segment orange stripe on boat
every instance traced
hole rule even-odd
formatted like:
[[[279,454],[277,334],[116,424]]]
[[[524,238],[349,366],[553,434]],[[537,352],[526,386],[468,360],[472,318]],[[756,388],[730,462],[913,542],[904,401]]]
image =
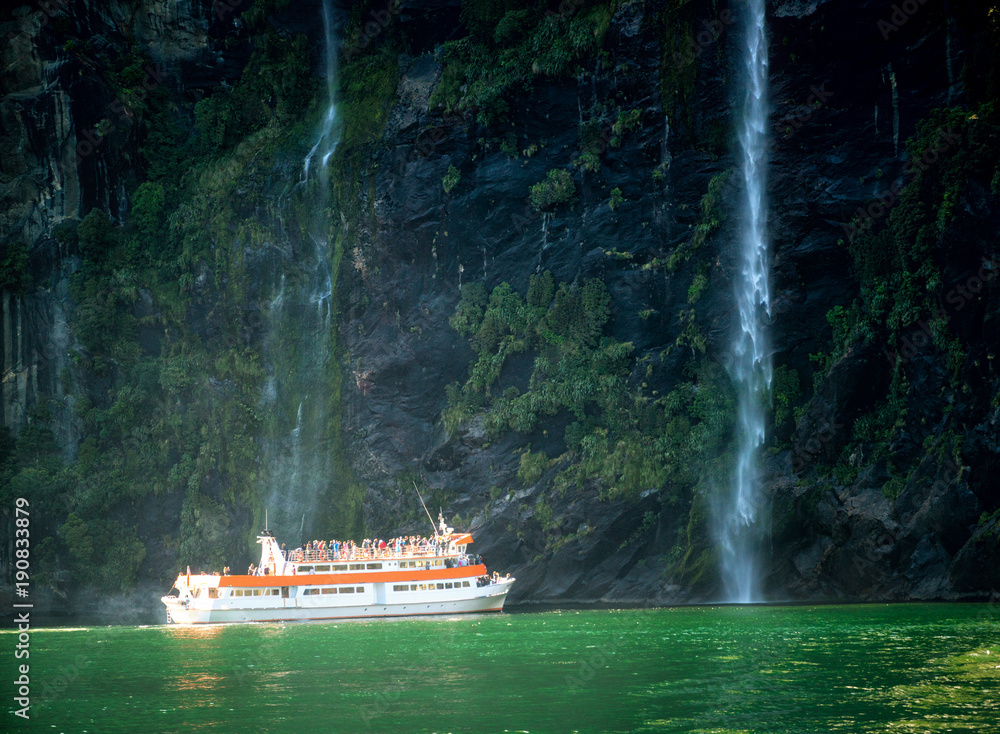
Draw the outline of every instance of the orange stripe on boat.
[[[219,579],[219,587],[259,587],[358,584],[378,582],[394,583],[399,582],[415,582],[459,578],[464,579],[487,575],[486,565],[478,565],[430,570],[412,569],[404,571],[390,571],[362,573],[310,574],[278,576],[224,576]]]

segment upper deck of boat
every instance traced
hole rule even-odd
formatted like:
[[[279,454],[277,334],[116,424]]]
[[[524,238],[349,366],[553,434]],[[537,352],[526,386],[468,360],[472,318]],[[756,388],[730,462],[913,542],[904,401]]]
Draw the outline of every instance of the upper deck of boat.
[[[336,570],[363,570],[356,564],[389,560],[402,562],[396,568],[446,565],[435,561],[450,558],[455,559],[467,557],[465,547],[472,542],[471,534],[464,533],[441,539],[441,542],[416,544],[406,543],[398,545],[391,544],[383,548],[352,546],[335,550],[331,548],[280,550],[280,560],[299,568],[306,564],[318,564],[333,563],[353,565],[357,567]]]

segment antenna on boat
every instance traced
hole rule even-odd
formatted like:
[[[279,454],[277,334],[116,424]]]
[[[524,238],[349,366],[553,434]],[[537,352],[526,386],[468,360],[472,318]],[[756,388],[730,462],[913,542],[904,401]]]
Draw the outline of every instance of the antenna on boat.
[[[268,528],[268,511],[266,507],[265,509],[265,530],[269,529]]]
[[[435,526],[433,520],[430,515],[416,485],[415,481],[411,480],[413,484],[414,488],[431,524],[434,535],[436,538],[438,535],[437,529]]]

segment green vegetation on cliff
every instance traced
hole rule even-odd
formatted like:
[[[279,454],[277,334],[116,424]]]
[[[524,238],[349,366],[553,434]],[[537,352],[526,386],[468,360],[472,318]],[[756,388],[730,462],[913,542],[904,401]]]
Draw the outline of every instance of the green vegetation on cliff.
[[[318,87],[309,70],[309,43],[304,35],[282,37],[264,23],[240,80],[192,105],[177,99],[161,85],[148,94],[134,94],[126,84],[140,84],[143,76],[105,68],[108,81],[127,99],[137,99],[138,149],[146,180],[132,183],[129,218],[117,223],[97,207],[55,233],[60,242],[81,254],[82,265],[71,278],[71,327],[79,345],[63,381],[69,398],[33,415],[16,442],[7,437],[0,447],[0,478],[5,496],[23,494],[43,498],[36,527],[42,581],[62,584],[69,580],[115,591],[132,589],[153,552],[157,564],[209,570],[253,553],[252,534],[262,525],[269,470],[262,442],[281,428],[282,415],[264,409],[262,401],[269,372],[281,383],[297,357],[297,347],[289,341],[279,358],[267,352],[257,315],[267,313],[277,288],[268,266],[278,242],[312,242],[310,229],[326,221],[324,191],[349,204],[352,216],[363,215],[355,203],[365,184],[362,150],[379,134],[398,78],[394,53],[378,47],[352,61],[352,82],[342,93],[348,121],[343,142],[330,164],[333,191],[314,182],[278,203],[273,194],[298,175],[303,146],[319,115]],[[337,275],[346,243],[336,221],[318,234],[331,240],[329,277],[332,290],[329,349],[322,387],[328,419],[322,443],[330,458],[328,484],[314,518],[318,531],[348,537],[362,534],[361,489],[344,457],[341,397],[342,367],[336,340]],[[46,427],[56,411],[81,434],[73,460]],[[23,252],[15,249],[3,261],[4,287],[17,290],[24,269]],[[293,258],[284,265],[290,286],[303,278]],[[291,210],[283,222],[278,205]]]
[[[443,76],[430,101],[432,107],[442,107],[445,111],[473,109],[484,124],[503,120],[509,111],[509,96],[530,88],[536,78],[560,77],[574,72],[582,60],[597,53],[602,47],[616,3],[579,0],[564,3],[555,13],[543,5],[523,0],[506,0],[483,2],[476,0],[463,0],[461,17],[470,35],[447,43],[437,53],[444,66]]]
[[[443,420],[451,432],[476,415],[483,415],[490,436],[512,430],[530,437],[556,415],[567,417],[563,454],[550,460],[543,452],[523,452],[518,477],[528,485],[544,479],[545,486],[564,493],[595,483],[604,499],[637,498],[647,490],[656,490],[677,513],[690,515],[690,524],[679,537],[673,572],[689,578],[707,550],[706,514],[700,509],[717,482],[724,481],[729,464],[735,400],[730,381],[721,368],[705,358],[691,363],[689,374],[666,395],[648,395],[632,376],[637,367],[632,344],[602,335],[611,315],[612,300],[601,280],[592,279],[580,285],[558,283],[548,271],[533,277],[523,298],[504,282],[488,293],[481,282],[465,285],[451,325],[469,340],[477,355],[464,385],[450,385]],[[533,367],[527,387],[504,386],[506,361],[519,352],[533,355]]]

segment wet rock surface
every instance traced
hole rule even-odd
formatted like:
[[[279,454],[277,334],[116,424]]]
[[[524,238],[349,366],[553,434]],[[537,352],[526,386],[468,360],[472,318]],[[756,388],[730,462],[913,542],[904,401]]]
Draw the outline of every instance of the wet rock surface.
[[[425,532],[421,520],[398,521],[415,500],[410,485],[416,477],[472,529],[488,566],[519,577],[509,603],[666,603],[713,599],[716,586],[683,587],[670,577],[670,552],[689,520],[651,491],[634,500],[605,500],[595,485],[547,495],[555,529],[536,518],[539,490],[517,478],[520,450],[561,454],[567,416],[556,416],[533,433],[490,437],[475,420],[449,435],[442,422],[447,385],[464,381],[474,352],[450,324],[464,282],[508,283],[524,294],[530,275],[549,270],[558,282],[602,278],[614,303],[608,334],[634,345],[636,361],[668,353],[648,379],[648,390],[668,391],[679,379],[692,350],[675,349],[693,271],[641,267],[691,238],[710,179],[735,166],[731,148],[740,22],[725,23],[688,61],[664,55],[660,7],[653,3],[623,3],[612,18],[603,62],[588,60],[574,78],[539,79],[508,111],[518,156],[481,142],[498,136],[471,113],[448,113],[428,105],[443,72],[433,46],[461,35],[457,1],[406,1],[391,7],[404,42],[396,103],[373,157],[372,218],[358,223],[364,247],[345,256],[339,329],[345,353],[344,430],[355,474],[366,489],[365,520],[374,533]],[[896,28],[885,2],[775,2],[770,5],[772,104],[770,195],[774,306],[770,331],[776,361],[794,368],[806,383],[814,370],[809,358],[830,341],[826,312],[858,295],[848,247],[850,219],[906,176],[905,143],[931,109],[964,102],[960,70],[974,39],[963,12],[932,1]],[[1000,505],[1000,422],[987,385],[976,386],[953,408],[966,418],[965,444],[957,457],[921,455],[921,436],[902,437],[891,449],[894,460],[911,468],[894,499],[883,490],[892,475],[884,460],[851,457],[860,471],[848,481],[818,474],[817,464],[835,460],[851,437],[852,424],[891,381],[892,356],[872,347],[850,351],[833,363],[785,444],[767,455],[764,475],[771,521],[766,578],[769,597],[803,599],[925,599],[981,596],[1000,585],[996,519],[976,524]],[[79,264],[50,238],[53,226],[99,205],[118,217],[127,212],[133,132],[125,120],[102,142],[109,156],[77,158],[78,146],[115,98],[37,30],[7,44],[0,114],[4,223],[33,241],[32,267],[43,287],[23,297],[3,294],[3,422],[16,427],[39,393],[64,398],[58,379],[72,335],[64,330],[66,277]],[[147,1],[136,28],[164,70],[164,82],[191,95],[237,77],[249,53],[240,29],[205,1],[182,6]],[[734,329],[738,190],[732,178],[723,188],[724,220],[703,246],[699,259],[714,264],[696,314],[710,358],[724,365]],[[999,216],[992,195],[967,195],[943,273],[948,282],[965,282],[984,258],[995,257]],[[602,148],[599,171],[576,166],[583,111],[606,98],[641,114],[641,126]],[[996,278],[955,322],[983,360],[994,348],[1000,311]],[[941,361],[920,353],[914,358],[915,414],[936,424],[934,396],[947,376]],[[541,213],[531,205],[529,190],[554,168],[572,172],[577,201]],[[85,31],[116,46],[120,19],[97,4],[82,1],[70,17]],[[671,114],[664,108],[663,75],[670,63],[697,65],[696,81]],[[304,4],[272,19],[279,30],[317,34],[318,6]],[[532,361],[513,359],[501,379],[502,387],[527,385]],[[210,339],[212,316],[192,308],[189,316]],[[710,23],[719,15],[710,3],[700,2],[693,16]],[[441,184],[452,165],[461,175],[449,193]],[[170,555],[151,546],[151,558],[167,566]],[[621,206],[608,205],[614,187],[622,192]],[[247,340],[260,338],[261,327],[249,323]],[[72,447],[75,438],[67,427],[59,439]]]

